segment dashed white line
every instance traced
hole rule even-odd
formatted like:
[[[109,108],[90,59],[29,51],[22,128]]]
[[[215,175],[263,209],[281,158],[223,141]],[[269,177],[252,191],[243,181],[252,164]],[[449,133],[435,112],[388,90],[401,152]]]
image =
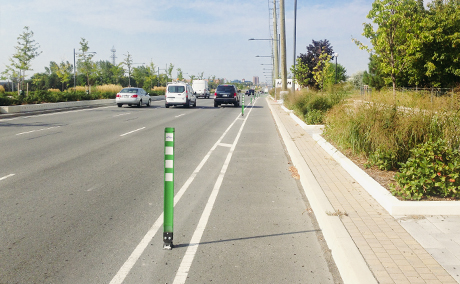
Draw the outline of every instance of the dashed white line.
[[[29,134],[30,133],[42,131],[56,128],[58,128],[61,126],[57,126],[55,127],[45,128],[36,130],[28,131],[29,132],[24,132],[16,134],[17,135]]]
[[[121,113],[123,114],[114,115],[113,117],[114,117],[122,116],[127,115],[131,113]]]
[[[0,182],[2,180],[4,180],[15,175],[16,174],[10,174],[6,176],[0,178]]]
[[[174,116],[177,118],[185,115],[185,113],[184,113],[182,114],[181,114],[177,116]]]
[[[123,134],[119,136],[121,136],[121,137],[135,132],[139,131],[143,129],[145,129],[145,127],[144,127],[137,129]]]

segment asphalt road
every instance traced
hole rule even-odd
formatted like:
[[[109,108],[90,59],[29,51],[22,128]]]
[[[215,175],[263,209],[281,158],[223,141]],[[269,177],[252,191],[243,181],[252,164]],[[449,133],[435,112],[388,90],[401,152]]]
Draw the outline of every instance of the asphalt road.
[[[260,97],[253,106],[249,106],[250,99],[246,98],[245,116],[241,116],[241,108],[228,107],[214,108],[212,99],[198,99],[196,108],[164,107],[164,101],[153,102],[151,107],[104,107],[13,118],[0,120],[0,283],[259,283],[341,283],[340,277],[312,213],[307,211],[308,204],[298,181],[291,176],[289,159],[278,134],[265,99]],[[175,182],[174,249],[164,251],[162,237],[164,138],[164,127],[175,127]]]

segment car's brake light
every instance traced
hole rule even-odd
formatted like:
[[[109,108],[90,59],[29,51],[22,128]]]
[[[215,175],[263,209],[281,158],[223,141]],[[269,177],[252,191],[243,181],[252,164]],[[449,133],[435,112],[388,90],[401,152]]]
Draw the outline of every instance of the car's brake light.
[[[121,97],[121,95],[119,94],[117,94],[116,97]]]
[[[234,97],[237,97],[237,93],[234,93]]]
[[[133,98],[137,98],[138,97],[137,93],[136,95],[132,95]]]
[[[214,96],[217,97],[217,93],[215,92]]]

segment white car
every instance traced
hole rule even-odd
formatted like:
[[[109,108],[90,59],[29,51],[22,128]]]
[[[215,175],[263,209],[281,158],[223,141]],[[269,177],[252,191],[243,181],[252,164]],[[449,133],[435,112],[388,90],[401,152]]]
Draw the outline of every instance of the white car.
[[[127,88],[123,88],[116,96],[116,100],[115,100],[118,107],[122,107],[123,104],[127,104],[129,106],[136,105],[137,107],[141,107],[143,103],[144,104],[149,107],[151,102],[151,98],[149,94],[144,89],[140,88],[129,87]]]
[[[165,94],[165,107],[168,108],[171,106],[181,105],[188,108],[190,106],[196,107],[196,94],[188,83],[180,82],[175,82],[173,83],[168,83]]]

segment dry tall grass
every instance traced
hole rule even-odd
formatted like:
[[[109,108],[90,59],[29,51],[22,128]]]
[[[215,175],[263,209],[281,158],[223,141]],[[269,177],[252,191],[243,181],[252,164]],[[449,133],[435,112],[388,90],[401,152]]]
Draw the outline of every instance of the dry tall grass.
[[[99,92],[110,92],[117,93],[123,89],[124,88],[120,85],[110,84],[109,85],[105,85],[97,86],[96,89]]]
[[[166,87],[161,87],[153,86],[155,87],[151,90],[156,91],[166,91]]]
[[[3,86],[4,85],[0,85],[0,92],[3,93],[5,92],[5,90]]]
[[[49,92],[62,92],[58,89],[48,89]]]

